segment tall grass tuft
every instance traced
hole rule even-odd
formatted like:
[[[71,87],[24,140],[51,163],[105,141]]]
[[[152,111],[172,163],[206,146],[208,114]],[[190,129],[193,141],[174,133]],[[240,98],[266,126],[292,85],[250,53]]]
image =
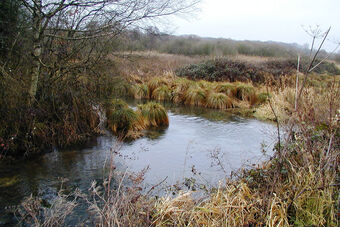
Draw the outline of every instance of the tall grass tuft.
[[[206,90],[200,87],[196,86],[193,86],[189,88],[185,95],[185,104],[187,104],[199,106],[204,106],[206,102],[207,92]]]
[[[255,88],[250,84],[241,83],[237,83],[236,88],[236,97],[241,100],[245,101],[249,101],[254,98],[255,94]]]
[[[151,78],[148,82],[147,85],[149,89],[149,94],[152,94],[154,90],[163,85],[168,85],[168,81],[164,78],[160,77],[155,77]]]
[[[161,105],[157,103],[153,102],[149,102],[149,103],[141,105],[138,105],[138,109],[137,111],[145,120],[146,125],[149,126],[157,127],[162,126],[168,126],[169,124],[169,119],[166,111],[164,107]]]
[[[107,106],[107,123],[108,127],[114,134],[119,136],[126,137],[136,138],[142,135],[138,132],[145,127],[144,123],[140,116],[123,101],[119,99],[113,99]]]
[[[235,97],[237,93],[237,90],[235,85],[231,83],[219,83],[214,87],[216,88],[214,88],[216,92],[223,93],[229,96],[230,97]]]
[[[185,78],[179,78],[175,80],[174,81],[173,85],[172,90],[173,88],[172,101],[175,103],[184,103],[185,99],[185,94],[189,87],[193,85],[194,83],[194,82]]]
[[[161,86],[156,88],[153,92],[152,95],[152,99],[153,99],[161,101],[170,101],[172,97],[172,92],[170,88],[166,85],[161,85]]]
[[[208,95],[206,103],[206,107],[211,108],[220,109],[233,108],[234,106],[232,99],[225,94],[222,93],[210,92]]]
[[[212,90],[214,86],[214,83],[204,80],[198,80],[200,81],[196,82],[196,86],[197,85],[202,88],[208,90]]]
[[[150,94],[149,96],[149,89],[147,85],[145,84],[134,84],[133,86],[132,84],[131,90],[130,88],[131,94],[135,99],[145,99],[149,98]]]

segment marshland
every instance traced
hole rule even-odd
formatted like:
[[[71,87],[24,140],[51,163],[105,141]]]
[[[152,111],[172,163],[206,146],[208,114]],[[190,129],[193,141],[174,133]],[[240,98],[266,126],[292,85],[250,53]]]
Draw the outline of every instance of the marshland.
[[[339,226],[339,158],[340,74],[339,41],[330,45],[337,28],[311,26],[300,30],[309,44],[268,41],[243,41],[226,38],[203,38],[197,35],[178,35],[165,31],[170,21],[178,23],[176,16],[206,15],[208,9],[219,10],[206,2],[196,0],[124,1],[2,0],[0,7],[0,226]],[[190,31],[196,27],[194,22],[189,26],[181,25]],[[201,30],[211,31],[202,21]],[[274,35],[266,32],[269,40]]]

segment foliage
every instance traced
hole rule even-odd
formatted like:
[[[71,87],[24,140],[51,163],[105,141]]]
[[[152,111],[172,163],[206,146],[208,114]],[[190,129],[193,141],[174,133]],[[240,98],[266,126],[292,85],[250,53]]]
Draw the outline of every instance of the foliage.
[[[144,129],[145,125],[140,116],[121,99],[112,99],[106,106],[107,127],[116,135],[124,139],[131,138],[136,138],[142,135],[138,132],[143,129]]]
[[[130,88],[133,97],[136,99],[142,99],[149,98],[150,94],[149,96],[149,89],[147,85],[145,84],[134,84],[133,86],[132,84],[131,90]]]
[[[220,83],[216,85],[215,90],[218,92],[223,93],[229,96],[229,97],[233,97],[236,96],[237,92],[237,90],[235,84],[229,83]]]
[[[157,127],[162,126],[168,126],[169,124],[169,119],[166,111],[164,107],[161,105],[157,103],[153,102],[149,102],[147,103],[142,105],[138,105],[138,112],[145,120],[147,126]]]
[[[251,101],[251,99],[253,99],[255,95],[255,88],[250,84],[241,83],[237,83],[236,86],[236,97],[241,100],[244,100]]]
[[[27,102],[28,98],[25,87],[19,82],[15,80],[10,76],[5,76],[0,85],[2,86],[0,97],[2,105],[0,115],[0,119],[2,127],[0,131],[0,137],[5,141],[6,149],[1,150],[1,155],[11,157],[22,157],[25,155],[42,152],[46,149],[51,149],[52,146],[63,147],[85,142],[90,137],[97,134],[99,130],[98,126],[99,122],[99,118],[94,106],[94,100],[97,94],[103,93],[100,87],[93,87],[92,84],[79,79],[76,75],[71,74],[64,77],[68,79],[55,82],[53,85],[46,83],[38,90],[37,102],[33,105],[29,106]]]
[[[228,96],[222,93],[220,93],[210,92],[207,97],[206,106],[210,108],[222,109],[231,108],[234,106],[232,99]]]
[[[172,97],[172,93],[170,88],[166,85],[161,85],[163,86],[160,86],[155,89],[152,94],[152,98],[156,100],[162,101],[165,100],[170,101]]]
[[[268,79],[274,77],[273,83],[279,84],[281,77],[288,75],[293,75],[296,71],[297,65],[297,61],[292,59],[276,60],[271,60],[255,63],[237,60],[233,60],[226,58],[219,58],[217,59],[209,60],[196,64],[189,65],[176,70],[176,75],[195,80],[200,80],[202,79],[210,81],[226,81],[233,82],[237,81],[246,82],[252,81],[254,83],[263,83]],[[335,75],[340,74],[339,70],[334,63],[332,63],[325,61],[320,64],[315,71],[317,73],[327,73],[331,75]],[[300,66],[300,71],[306,70],[307,66],[307,62],[303,59]],[[314,63],[319,63],[319,60]]]
[[[188,90],[185,95],[185,103],[187,104],[199,106],[204,106],[206,102],[207,92],[207,91],[200,87],[196,86],[191,86]]]

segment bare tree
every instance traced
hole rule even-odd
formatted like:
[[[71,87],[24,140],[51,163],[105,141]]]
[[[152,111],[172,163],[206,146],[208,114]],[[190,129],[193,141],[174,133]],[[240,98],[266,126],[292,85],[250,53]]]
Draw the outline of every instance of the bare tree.
[[[63,57],[68,60],[73,57],[79,52],[87,50],[87,56],[95,52],[93,48],[85,48],[85,43],[89,44],[90,40],[102,38],[107,41],[114,38],[127,28],[149,26],[151,22],[158,18],[166,16],[191,12],[200,0],[21,0],[24,7],[30,12],[32,19],[33,45],[32,49],[33,59],[33,65],[31,81],[29,93],[32,101],[36,95],[39,78],[41,74],[42,68],[54,68],[55,73],[61,68],[55,69],[54,64],[49,64],[45,57],[51,60],[51,55],[56,54],[56,49],[53,48],[53,44],[57,44],[62,49],[65,44],[72,42],[78,44],[71,50],[59,50],[59,54],[63,52],[67,52]],[[55,59],[62,60],[57,55]]]

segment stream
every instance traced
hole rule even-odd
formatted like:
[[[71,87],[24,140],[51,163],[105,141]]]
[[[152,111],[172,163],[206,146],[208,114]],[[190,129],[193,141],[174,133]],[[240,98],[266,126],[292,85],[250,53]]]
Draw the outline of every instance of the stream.
[[[164,105],[168,111],[170,124],[168,128],[148,130],[143,137],[134,141],[122,143],[114,158],[115,167],[117,172],[139,172],[148,166],[142,186],[146,191],[152,186],[162,182],[156,190],[156,194],[164,194],[167,187],[189,181],[196,184],[203,184],[209,187],[216,187],[227,176],[241,167],[250,166],[268,158],[271,152],[275,138],[275,125],[257,120],[239,117],[223,111],[196,107],[180,106],[168,103]],[[109,133],[98,137],[84,146],[61,150],[55,150],[31,160],[19,161],[10,165],[0,165],[0,213],[2,213],[6,207],[18,205],[23,198],[31,194],[39,196],[47,200],[53,198],[61,187],[61,178],[68,178],[67,188],[77,188],[86,193],[93,180],[102,181],[103,177],[107,172],[106,166],[110,155],[110,148],[114,148],[117,143],[117,139]],[[127,100],[130,106],[135,107],[139,101]],[[0,214],[0,225],[5,222],[4,217]],[[262,149],[268,150],[267,155],[263,154]]]

